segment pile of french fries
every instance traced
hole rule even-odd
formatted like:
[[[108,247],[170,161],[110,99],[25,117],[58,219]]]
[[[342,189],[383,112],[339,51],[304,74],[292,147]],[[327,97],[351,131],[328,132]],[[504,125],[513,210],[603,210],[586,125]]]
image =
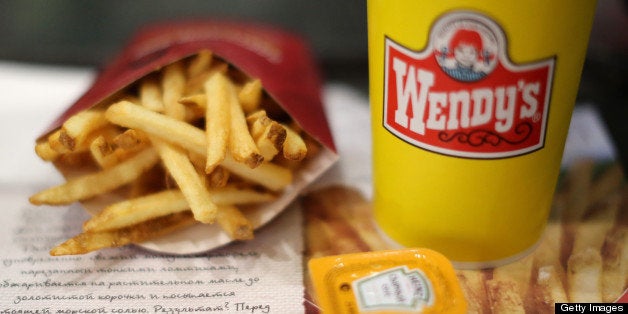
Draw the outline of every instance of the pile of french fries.
[[[474,270],[458,270],[457,275],[469,304],[468,313],[554,313],[555,304],[568,302],[585,303],[614,302],[628,289],[628,211],[624,210],[628,200],[628,192],[621,166],[617,164],[599,166],[588,159],[575,164],[567,170],[554,198],[554,209],[551,220],[539,245],[534,252],[513,263],[492,269]],[[302,198],[306,223],[306,254],[308,258],[358,252],[391,249],[395,248],[383,239],[373,223],[371,214],[372,204],[353,188],[342,186],[333,186],[309,193]]]
[[[62,205],[89,200],[113,193],[124,194],[123,200],[110,204],[84,223],[82,232],[53,248],[50,255],[82,254],[104,248],[142,242],[196,223],[217,224],[234,240],[253,239],[253,227],[241,207],[273,201],[292,181],[294,172],[306,157],[314,153],[318,144],[298,127],[265,92],[259,79],[250,78],[209,51],[202,52],[171,64],[144,77],[111,99],[72,116],[59,128],[37,142],[35,150],[40,159],[54,163],[58,169],[65,169],[66,182],[35,194],[29,199],[32,204]]]

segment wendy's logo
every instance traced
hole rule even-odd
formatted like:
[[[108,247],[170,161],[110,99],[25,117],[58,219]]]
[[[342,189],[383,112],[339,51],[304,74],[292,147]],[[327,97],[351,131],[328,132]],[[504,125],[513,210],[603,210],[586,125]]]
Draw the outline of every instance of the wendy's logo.
[[[555,58],[551,56],[521,64],[512,63],[508,57],[506,35],[501,27],[493,20],[485,15],[468,11],[453,11],[442,16],[431,26],[429,39],[424,49],[416,51],[388,36],[385,41],[384,116],[383,126],[397,137],[414,146],[445,155],[479,159],[505,158],[526,154],[543,148],[545,139]]]

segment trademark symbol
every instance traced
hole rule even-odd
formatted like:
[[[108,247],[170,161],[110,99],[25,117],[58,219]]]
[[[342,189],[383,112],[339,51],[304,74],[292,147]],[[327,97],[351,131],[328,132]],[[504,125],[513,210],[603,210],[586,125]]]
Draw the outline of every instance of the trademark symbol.
[[[535,123],[540,121],[542,118],[542,117],[541,113],[538,112],[534,114],[532,119]]]

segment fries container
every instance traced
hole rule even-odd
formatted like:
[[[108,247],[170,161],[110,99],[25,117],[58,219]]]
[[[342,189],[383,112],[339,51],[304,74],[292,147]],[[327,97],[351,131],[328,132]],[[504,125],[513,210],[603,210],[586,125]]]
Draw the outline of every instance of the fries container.
[[[547,221],[558,176],[563,149],[577,92],[595,8],[595,1],[485,1],[474,3],[462,1],[398,1],[368,0],[368,39],[372,120],[375,218],[383,233],[399,246],[431,248],[444,254],[459,268],[479,268],[496,266],[513,261],[529,253],[540,239]]]
[[[220,58],[250,77],[260,79],[266,94],[277,102],[287,114],[307,133],[321,144],[321,150],[294,173],[293,182],[277,199],[270,203],[247,209],[247,216],[256,228],[266,224],[285,209],[305,187],[329,168],[338,158],[321,100],[321,85],[319,69],[307,43],[298,35],[267,25],[229,21],[203,21],[172,22],[150,25],[138,31],[121,53],[98,75],[90,88],[67,110],[60,115],[40,139],[61,126],[63,122],[76,113],[100,104],[105,104],[118,94],[128,88],[141,78],[170,64],[204,50],[210,49],[214,56]],[[141,245],[146,248],[160,252],[179,254],[188,254],[206,251],[230,242],[230,238],[215,224],[208,225],[198,224],[193,227]],[[88,211],[100,210],[106,203],[119,198],[114,194],[111,198],[92,200],[82,203]],[[58,169],[66,176],[72,175],[68,169]]]

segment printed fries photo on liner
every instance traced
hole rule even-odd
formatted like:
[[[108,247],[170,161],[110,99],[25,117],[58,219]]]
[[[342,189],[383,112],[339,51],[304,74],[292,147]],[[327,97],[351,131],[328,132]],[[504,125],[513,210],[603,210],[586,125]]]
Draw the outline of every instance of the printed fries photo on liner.
[[[171,21],[147,25],[137,31],[118,56],[104,68],[87,91],[58,117],[36,141],[35,152],[42,160],[51,164],[64,176],[65,182],[35,193],[28,199],[33,205],[65,206],[78,202],[92,216],[77,227],[77,234],[50,249],[52,256],[84,254],[102,249],[133,244],[152,252],[168,254],[199,254],[235,241],[254,240],[255,230],[269,223],[292,203],[304,189],[332,166],[338,158],[322,103],[318,68],[307,43],[297,35],[270,25],[232,21],[196,20],[192,21]]]
[[[569,303],[628,303],[628,188],[623,165],[616,161],[597,161],[583,158],[566,167],[559,181],[553,201],[553,211],[541,242],[531,254],[509,264],[494,268],[473,270],[469,269],[456,269],[456,276],[468,305],[466,313],[559,313],[561,305]],[[306,193],[301,199],[305,223],[305,255],[307,260],[339,255],[366,252],[380,252],[400,249],[382,236],[372,218],[372,201],[356,187],[347,185],[331,185]],[[312,304],[318,304],[314,280],[332,280],[333,276],[324,279],[312,277],[310,269],[306,269],[305,286]],[[339,286],[330,285],[340,299],[353,292],[341,290]],[[360,267],[353,267],[352,271],[362,271]],[[338,269],[348,267],[342,264]]]

